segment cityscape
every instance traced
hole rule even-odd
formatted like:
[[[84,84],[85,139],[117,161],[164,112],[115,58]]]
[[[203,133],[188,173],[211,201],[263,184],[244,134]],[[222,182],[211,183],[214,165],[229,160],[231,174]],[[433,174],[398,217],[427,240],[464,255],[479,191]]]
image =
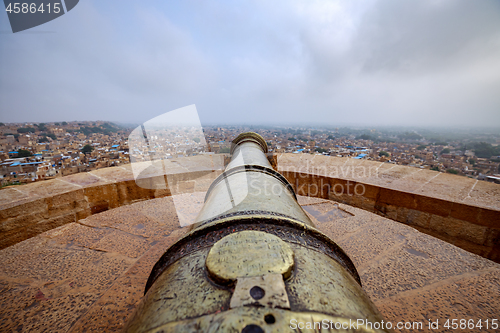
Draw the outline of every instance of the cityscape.
[[[0,134],[1,186],[19,185],[109,167],[124,165],[134,161],[142,161],[154,154],[154,159],[164,159],[214,153],[230,153],[231,142],[240,132],[255,131],[264,137],[271,153],[315,154],[369,160],[402,165],[459,175],[480,180],[500,183],[500,134],[481,131],[455,131],[451,130],[360,128],[339,127],[253,126],[205,126],[202,131],[169,131],[163,142],[153,135],[147,148],[136,146],[130,147],[129,136],[133,130],[133,126],[122,126],[106,121],[76,121],[72,122],[37,123],[0,123]]]

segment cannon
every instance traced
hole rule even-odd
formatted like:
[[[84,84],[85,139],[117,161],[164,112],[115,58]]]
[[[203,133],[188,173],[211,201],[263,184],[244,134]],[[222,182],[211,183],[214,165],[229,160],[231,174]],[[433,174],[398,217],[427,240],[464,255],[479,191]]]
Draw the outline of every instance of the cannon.
[[[268,148],[264,139],[256,133],[241,133],[232,143],[231,160],[223,172],[211,185],[206,194],[204,205],[188,233],[169,248],[153,267],[145,288],[145,295],[126,327],[125,332],[234,332],[249,333],[272,332],[386,332],[391,330],[383,327],[383,318],[362,288],[358,272],[349,257],[335,242],[315,228],[314,224],[298,203],[294,189],[282,175],[273,169],[267,157]]]

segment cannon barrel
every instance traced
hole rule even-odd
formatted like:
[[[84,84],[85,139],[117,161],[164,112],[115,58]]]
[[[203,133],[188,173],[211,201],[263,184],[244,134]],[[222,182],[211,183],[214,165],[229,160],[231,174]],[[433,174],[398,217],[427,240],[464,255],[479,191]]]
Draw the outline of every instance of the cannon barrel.
[[[351,260],[339,246],[317,229],[297,201],[293,188],[284,177],[272,168],[266,156],[267,144],[259,134],[249,132],[240,134],[233,142],[231,160],[224,171],[212,184],[207,192],[204,205],[189,233],[169,247],[153,268],[146,285],[145,295],[126,328],[126,332],[305,332],[334,331],[385,332],[382,317],[362,288],[360,278]]]

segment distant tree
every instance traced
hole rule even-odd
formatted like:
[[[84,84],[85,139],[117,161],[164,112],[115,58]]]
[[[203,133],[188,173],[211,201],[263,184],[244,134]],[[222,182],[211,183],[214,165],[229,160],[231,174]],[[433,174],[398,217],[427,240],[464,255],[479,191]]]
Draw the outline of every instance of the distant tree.
[[[45,143],[49,142],[48,138],[46,137],[48,136],[44,136],[38,139],[38,143]]]
[[[58,122],[55,123],[56,126],[60,126],[60,123]]]
[[[5,124],[1,122],[0,121],[0,126],[5,126]]]
[[[468,162],[473,166],[475,166],[476,162],[477,161],[473,159],[469,159]]]
[[[291,141],[296,141],[297,139],[293,137],[289,137],[288,140]]]
[[[441,154],[446,154],[450,153],[450,149],[448,148],[443,149],[440,153]]]
[[[426,148],[428,146],[424,145],[419,145],[417,148],[417,150],[422,150]]]
[[[18,152],[18,157],[27,157],[32,156],[32,153],[30,151],[22,149],[19,149]]]
[[[384,151],[380,151],[379,154],[379,156],[383,156],[388,157],[390,156],[388,152]]]
[[[422,139],[422,136],[416,133],[412,132],[413,133],[407,132],[403,133],[405,134],[401,134],[397,136],[403,140],[418,140]]]
[[[440,167],[435,166],[433,168],[432,166],[430,170],[436,171],[440,171],[439,168]]]
[[[358,140],[373,140],[373,137],[371,135],[365,134],[363,134],[355,138]]]
[[[454,174],[458,174],[459,172],[457,170],[453,169],[447,169],[446,171],[449,173]]]
[[[17,131],[19,133],[35,133],[36,131],[36,129],[32,127],[27,127],[23,128],[18,128]]]
[[[118,126],[112,123],[106,123],[108,122],[104,123],[101,127],[110,132],[117,132],[118,130]]]
[[[200,143],[200,138],[196,137],[192,139],[194,140],[193,141],[197,143]]]
[[[494,147],[490,144],[485,142],[479,142],[481,143],[476,143],[474,146],[474,151],[476,156],[480,158],[489,158],[497,153],[498,153],[498,148],[500,147]]]
[[[330,135],[326,138],[329,140],[335,140],[335,137],[331,135]]]
[[[61,123],[63,126],[66,126],[68,123],[64,121]]]
[[[315,151],[321,153],[327,152],[327,149],[321,148],[317,147],[319,148],[315,148]]]
[[[82,150],[82,153],[86,154],[91,152],[95,149],[89,144],[87,144],[82,148],[81,152]]]
[[[48,137],[49,137],[54,140],[58,139],[57,138],[56,135],[52,133],[48,133],[47,136]]]
[[[40,124],[35,124],[35,125],[38,129],[40,131],[45,131],[47,130],[46,125],[45,123],[38,123]]]

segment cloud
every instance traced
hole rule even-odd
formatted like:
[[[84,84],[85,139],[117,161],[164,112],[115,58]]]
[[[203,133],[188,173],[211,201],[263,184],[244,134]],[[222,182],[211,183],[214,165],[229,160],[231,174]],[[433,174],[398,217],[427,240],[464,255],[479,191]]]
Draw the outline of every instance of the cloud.
[[[52,34],[0,35],[3,74],[0,80],[0,96],[3,121],[43,121],[99,119],[141,122],[165,112],[195,103],[203,123],[292,123],[400,125],[500,125],[500,96],[500,3],[496,1],[434,0],[408,1],[387,0],[355,1],[300,0],[252,1],[232,3],[188,1],[176,3],[156,1],[140,4],[124,0],[120,6],[88,0],[60,19],[42,27],[56,31]]]
[[[175,27],[163,14],[140,8],[130,14],[128,23],[136,28],[116,25],[91,2],[86,2],[64,17],[68,20],[60,24],[55,33],[42,36],[26,34],[3,37],[2,46],[9,47],[2,64],[5,75],[1,78],[2,109],[6,111],[6,121],[24,121],[77,120],[97,119],[143,121],[188,102],[186,96],[200,90],[203,80],[211,75],[209,67],[201,54],[191,42],[188,34]]]

